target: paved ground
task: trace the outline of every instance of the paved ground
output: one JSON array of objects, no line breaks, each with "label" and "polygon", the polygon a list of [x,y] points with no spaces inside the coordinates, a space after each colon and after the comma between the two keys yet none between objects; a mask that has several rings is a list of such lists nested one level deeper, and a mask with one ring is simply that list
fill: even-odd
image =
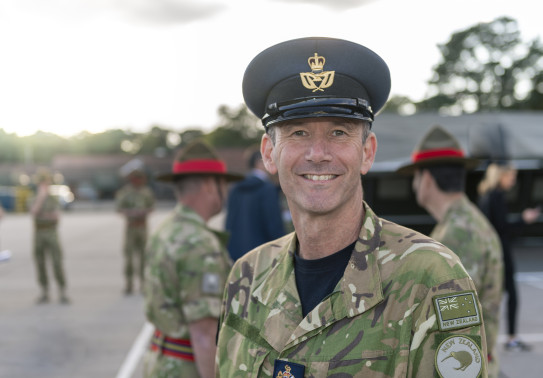
[{"label": "paved ground", "polygon": [[[0,250],[9,249],[12,253],[11,259],[0,264],[0,378],[22,378],[33,377],[54,378],[141,377],[141,353],[146,344],[149,328],[145,326],[141,295],[123,296],[122,259],[121,251],[123,222],[119,215],[113,212],[111,204],[84,205],[63,214],[60,226],[60,234],[65,253],[65,266],[72,305],[62,305],[57,302],[56,290],[53,290],[53,301],[46,305],[35,305],[38,293],[31,253],[31,222],[28,214],[7,214],[0,224]],[[543,282],[543,247],[518,250],[518,257],[521,304],[519,330],[525,340],[535,347],[530,353],[515,353],[499,350],[503,377],[540,377],[543,355]],[[151,228],[155,228],[168,212],[164,203],[151,217]]]}]

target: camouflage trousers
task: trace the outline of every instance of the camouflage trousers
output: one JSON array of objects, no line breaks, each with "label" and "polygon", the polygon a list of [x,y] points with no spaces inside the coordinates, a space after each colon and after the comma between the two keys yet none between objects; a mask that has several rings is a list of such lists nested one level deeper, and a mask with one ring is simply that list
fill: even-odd
[{"label": "camouflage trousers", "polygon": [[124,257],[125,261],[124,268],[124,272],[127,288],[132,288],[134,272],[135,272],[135,267],[140,280],[140,285],[143,281],[144,273],[144,253],[147,240],[147,231],[146,227],[131,227],[127,226],[125,235],[124,250]]},{"label": "camouflage trousers", "polygon": [[148,350],[144,358],[144,378],[163,378],[178,377],[197,378],[200,377],[194,362],[179,359],[163,355],[159,352]]},{"label": "camouflage trousers", "polygon": [[34,259],[36,267],[38,280],[41,287],[46,292],[48,288],[47,265],[47,260],[50,259],[52,263],[54,276],[58,284],[59,288],[63,289],[66,285],[65,277],[62,262],[62,251],[59,243],[57,231],[56,227],[35,230],[34,237]]}]

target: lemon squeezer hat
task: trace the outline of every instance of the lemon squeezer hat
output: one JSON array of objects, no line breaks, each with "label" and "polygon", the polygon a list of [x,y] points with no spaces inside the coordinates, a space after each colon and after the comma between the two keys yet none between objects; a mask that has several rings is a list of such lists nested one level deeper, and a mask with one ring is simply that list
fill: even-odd
[{"label": "lemon squeezer hat", "polygon": [[159,181],[168,182],[172,182],[180,178],[190,175],[211,175],[224,177],[228,181],[236,181],[240,180],[244,177],[239,174],[227,172],[227,167],[225,162],[219,158],[218,154],[206,143],[202,141],[195,141],[179,151],[173,163],[171,173],[160,175],[155,178]]},{"label": "lemon squeezer hat", "polygon": [[465,156],[464,152],[459,142],[454,136],[441,126],[438,125],[431,128],[422,139],[414,150],[411,157],[411,163],[401,167],[395,172],[405,175],[410,175],[414,174],[415,170],[422,167],[441,165],[449,165],[453,164],[460,165],[469,170],[478,167],[479,160],[471,158]]}]

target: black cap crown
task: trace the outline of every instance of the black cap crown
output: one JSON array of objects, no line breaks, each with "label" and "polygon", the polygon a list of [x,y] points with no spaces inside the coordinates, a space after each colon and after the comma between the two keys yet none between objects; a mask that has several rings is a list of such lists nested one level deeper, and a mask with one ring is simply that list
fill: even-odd
[{"label": "black cap crown", "polygon": [[339,39],[312,37],[292,40],[275,45],[265,50],[255,57],[246,69],[243,81],[243,93],[245,101],[250,110],[261,119],[265,127],[284,120],[328,116],[362,119],[372,122],[375,114],[384,106],[390,91],[390,73],[386,64],[376,53],[359,44]]}]

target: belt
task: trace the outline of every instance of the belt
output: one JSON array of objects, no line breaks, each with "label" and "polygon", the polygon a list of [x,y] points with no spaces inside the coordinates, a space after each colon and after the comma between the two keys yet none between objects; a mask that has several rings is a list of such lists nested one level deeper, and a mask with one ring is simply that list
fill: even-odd
[{"label": "belt", "polygon": [[128,225],[131,227],[145,227],[146,225],[146,220],[130,220],[129,222],[128,220]]},{"label": "belt", "polygon": [[52,229],[56,228],[57,224],[58,223],[53,223],[49,224],[35,224],[35,227],[37,230]]},{"label": "belt", "polygon": [[188,339],[178,339],[165,336],[161,331],[155,330],[151,343],[150,350],[158,352],[164,355],[183,360],[194,361],[194,356],[190,340]]}]

